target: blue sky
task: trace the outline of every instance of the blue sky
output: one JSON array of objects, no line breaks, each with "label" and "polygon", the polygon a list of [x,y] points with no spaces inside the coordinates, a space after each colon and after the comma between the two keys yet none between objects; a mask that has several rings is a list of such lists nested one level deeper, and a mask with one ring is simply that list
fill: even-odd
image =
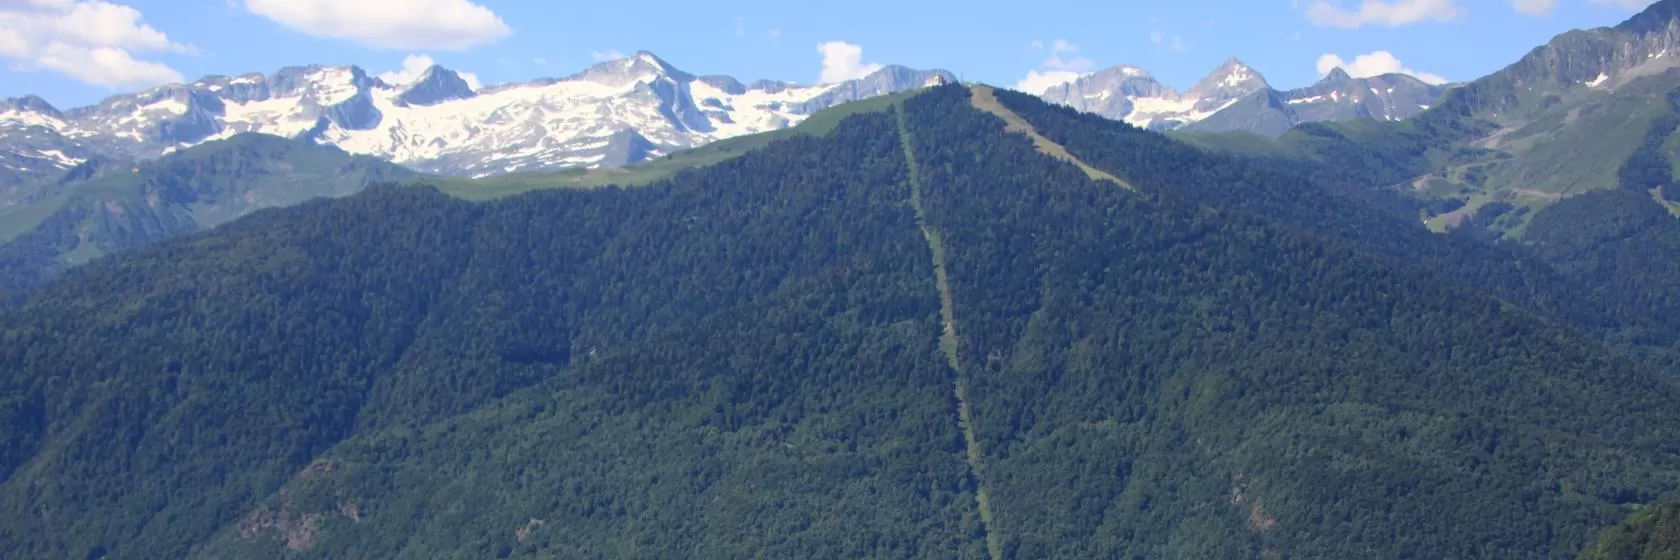
[{"label": "blue sky", "polygon": [[1280,88],[1306,85],[1337,64],[1357,75],[1402,70],[1437,80],[1469,80],[1496,70],[1567,29],[1614,25],[1652,2],[1648,0],[1187,0],[1148,2],[1114,0],[1085,2],[858,0],[847,2],[576,2],[549,0],[0,0],[0,98],[37,93],[61,108],[90,104],[108,95],[208,74],[268,73],[288,64],[355,64],[377,75],[431,60],[490,84],[569,74],[612,54],[649,50],[688,72],[808,82],[852,76],[880,63],[946,69],[970,79],[1004,86],[1037,85],[1122,63],[1142,66],[1168,85],[1184,90],[1231,55],[1239,57]]}]

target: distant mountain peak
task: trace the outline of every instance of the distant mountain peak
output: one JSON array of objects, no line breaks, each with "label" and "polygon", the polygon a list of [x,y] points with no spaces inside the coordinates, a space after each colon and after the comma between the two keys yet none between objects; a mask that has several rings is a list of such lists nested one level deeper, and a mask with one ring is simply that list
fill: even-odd
[{"label": "distant mountain peak", "polygon": [[1238,97],[1270,87],[1260,73],[1233,56],[1226,59],[1220,66],[1190,89],[1189,93],[1192,98],[1218,98],[1225,99]]},{"label": "distant mountain peak", "polygon": [[447,101],[473,97],[474,93],[470,85],[455,72],[438,65],[432,65],[417,79],[405,85],[407,89],[396,98],[397,102],[411,105],[428,106]]},{"label": "distant mountain peak", "polygon": [[1352,78],[1345,70],[1340,67],[1335,67],[1314,85],[1317,86],[1338,85],[1352,80]]},{"label": "distant mountain peak", "polygon": [[669,78],[684,81],[694,78],[670,64],[651,52],[643,50],[632,55],[601,62],[567,79],[573,79],[600,83],[604,85],[621,86],[636,81],[654,81],[664,78]]},{"label": "distant mountain peak", "polygon": [[12,110],[44,114],[56,117],[63,117],[58,109],[42,98],[34,95],[27,95],[20,97],[0,100],[0,110]]}]

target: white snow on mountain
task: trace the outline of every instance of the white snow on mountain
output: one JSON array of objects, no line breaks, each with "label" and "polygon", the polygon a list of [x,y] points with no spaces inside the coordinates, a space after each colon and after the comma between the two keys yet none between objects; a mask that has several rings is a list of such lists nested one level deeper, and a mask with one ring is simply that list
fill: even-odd
[{"label": "white snow on mountain", "polygon": [[1036,93],[1045,100],[1126,122],[1143,128],[1164,129],[1178,128],[1204,119],[1232,105],[1244,96],[1267,87],[1266,81],[1256,72],[1232,57],[1187,92],[1180,92],[1158,82],[1147,72],[1135,66],[1115,66]]},{"label": "white snow on mountain", "polygon": [[146,159],[185,147],[248,131],[307,138],[355,153],[375,156],[427,171],[474,176],[575,167],[617,166],[726,138],[793,126],[817,110],[860,98],[919,87],[937,78],[954,82],[949,72],[912,70],[896,66],[884,67],[860,79],[819,86],[762,81],[747,85],[723,76],[694,76],[674,68],[649,52],[603,62],[573,76],[477,89],[454,72],[434,66],[403,84],[390,84],[355,67],[293,67],[272,75],[210,76],[193,83],[163,86],[61,113],[35,98],[0,102],[0,153],[8,150],[28,127],[41,127],[84,149],[111,156]]}]

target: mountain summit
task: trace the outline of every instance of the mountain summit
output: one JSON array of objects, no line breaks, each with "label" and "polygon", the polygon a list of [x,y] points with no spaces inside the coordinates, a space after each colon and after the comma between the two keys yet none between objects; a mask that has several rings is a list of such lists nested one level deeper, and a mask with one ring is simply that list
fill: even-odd
[{"label": "mountain summit", "polygon": [[434,64],[427,69],[421,77],[410,84],[406,84],[403,92],[395,97],[395,102],[404,106],[414,105],[428,106],[454,100],[472,98],[475,93],[469,84],[455,72]]},{"label": "mountain summit", "polygon": [[1235,57],[1230,57],[1216,69],[1193,86],[1185,95],[1204,101],[1217,103],[1244,96],[1269,87],[1265,79],[1256,71]]}]

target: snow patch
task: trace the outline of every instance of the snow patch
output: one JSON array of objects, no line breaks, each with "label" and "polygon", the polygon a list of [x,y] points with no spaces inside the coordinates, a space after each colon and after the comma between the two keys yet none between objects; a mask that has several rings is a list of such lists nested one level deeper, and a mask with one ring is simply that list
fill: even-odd
[{"label": "snow patch", "polygon": [[25,127],[32,126],[42,126],[50,129],[57,130],[64,128],[66,123],[58,119],[45,114],[29,111],[8,110],[0,113],[0,124]]},{"label": "snow patch", "polygon": [[77,158],[66,155],[61,150],[37,150],[35,157],[51,161],[61,167],[67,168],[81,163],[86,160],[81,158]]},{"label": "snow patch", "polygon": [[322,68],[306,77],[315,87],[315,99],[321,106],[332,106],[349,100],[357,94],[358,90],[354,82],[354,75],[351,69],[346,67]]},{"label": "snow patch", "polygon": [[1590,81],[1583,83],[1589,87],[1597,87],[1609,79],[1606,73],[1600,73],[1596,78]]},{"label": "snow patch", "polygon": [[1253,75],[1248,68],[1239,66],[1235,68],[1220,81],[1220,88],[1226,88],[1238,86],[1252,79]]}]

